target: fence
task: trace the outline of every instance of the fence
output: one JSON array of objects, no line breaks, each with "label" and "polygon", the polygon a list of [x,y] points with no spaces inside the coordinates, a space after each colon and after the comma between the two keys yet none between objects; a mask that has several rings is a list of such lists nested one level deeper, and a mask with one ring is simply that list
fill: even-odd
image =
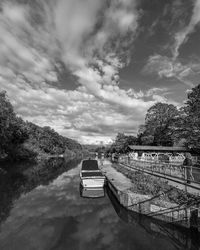
[{"label": "fence", "polygon": [[200,201],[200,197],[191,198],[186,202],[181,203],[183,204],[174,204],[170,206],[166,207],[164,207],[160,204],[160,200],[161,196],[165,196],[166,195],[172,191],[172,189],[169,190],[159,195],[157,195],[147,200],[136,203],[129,206],[130,209],[137,212],[142,213],[148,216],[164,221],[168,223],[172,223],[186,227],[194,227],[199,228],[199,219],[198,217]]},{"label": "fence", "polygon": [[137,160],[130,157],[126,155],[121,155],[118,161],[127,165],[131,168],[132,167],[136,169],[145,172],[152,173],[157,173],[162,175],[167,178],[168,177],[172,177],[178,179],[176,180],[180,180],[191,183],[198,184],[200,185],[200,168],[194,166],[188,167],[189,166],[184,166],[180,163],[176,163],[170,162],[171,163],[160,162],[152,161],[154,160],[144,161],[139,159]]}]

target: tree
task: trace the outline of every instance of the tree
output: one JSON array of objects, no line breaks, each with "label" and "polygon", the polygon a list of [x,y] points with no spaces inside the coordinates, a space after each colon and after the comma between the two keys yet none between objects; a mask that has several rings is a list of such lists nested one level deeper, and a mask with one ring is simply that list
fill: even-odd
[{"label": "tree", "polygon": [[172,146],[174,141],[173,134],[174,130],[173,129],[175,121],[179,115],[179,112],[177,108],[172,104],[161,103],[157,103],[148,109],[145,119],[145,125],[141,128],[143,131],[139,133],[139,140],[141,144],[152,145]]},{"label": "tree", "polygon": [[26,131],[23,120],[21,118],[17,117],[13,109],[12,105],[9,101],[6,95],[6,91],[0,92],[0,143],[0,153],[4,153],[9,154],[12,149],[18,147],[16,146],[24,142],[28,137],[27,131]]},{"label": "tree", "polygon": [[130,150],[129,149],[128,147],[129,145],[133,145],[137,144],[137,138],[134,136],[128,136],[123,133],[118,133],[115,139],[114,143],[113,143],[108,151],[108,152],[113,153],[117,152],[118,153],[125,153]]},{"label": "tree", "polygon": [[140,145],[151,145],[153,141],[154,137],[153,135],[149,134],[147,134],[146,128],[144,124],[140,125],[139,128],[137,138],[137,143]]},{"label": "tree", "polygon": [[190,93],[188,93],[188,99],[186,102],[184,109],[186,119],[182,123],[183,132],[186,138],[187,143],[186,141],[187,146],[194,148],[196,148],[199,152],[200,150],[200,83],[199,85],[193,88],[192,89]]},{"label": "tree", "polygon": [[26,127],[29,134],[29,138],[26,143],[30,149],[31,148],[34,151],[44,154],[62,154],[65,152],[70,151],[70,150],[75,152],[80,151],[82,150],[82,146],[74,140],[64,137],[58,134],[58,133],[48,126],[41,127],[34,124],[30,122],[26,122]]},{"label": "tree", "polygon": [[38,155],[51,154],[61,154],[68,151],[79,152],[82,150],[82,146],[74,140],[64,137],[60,135],[55,131],[51,128],[47,126],[43,127],[40,127],[30,122],[25,122],[19,117],[15,113],[12,105],[8,99],[5,91],[0,93],[0,157],[8,156],[8,158],[14,160],[29,159],[34,158]]},{"label": "tree", "polygon": [[6,94],[6,92],[2,91],[4,92],[0,92],[0,139],[1,143],[0,144],[0,150],[2,153],[5,149],[11,138],[11,133],[10,126],[12,121],[15,117],[15,116],[12,105],[11,104],[8,100]]}]

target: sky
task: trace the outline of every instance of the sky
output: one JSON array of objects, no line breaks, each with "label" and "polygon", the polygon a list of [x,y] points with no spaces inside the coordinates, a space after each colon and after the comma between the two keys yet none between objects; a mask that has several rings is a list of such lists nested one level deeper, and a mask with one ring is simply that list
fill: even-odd
[{"label": "sky", "polygon": [[136,135],[139,125],[143,124],[146,112],[151,106],[157,102],[171,103],[179,107],[183,105],[189,90],[199,84],[200,68],[200,0],[74,0],[0,0],[0,91],[5,90],[17,114],[24,119],[42,126],[50,126],[62,135],[76,140],[84,144],[100,143],[101,142],[108,143],[120,132],[130,135]]}]

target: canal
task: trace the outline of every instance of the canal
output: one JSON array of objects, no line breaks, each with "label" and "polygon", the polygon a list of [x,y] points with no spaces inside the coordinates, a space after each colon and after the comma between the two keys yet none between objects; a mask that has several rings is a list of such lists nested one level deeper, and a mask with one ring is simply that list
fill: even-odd
[{"label": "canal", "polygon": [[[169,226],[163,224],[148,218],[129,211],[129,212],[118,203],[110,190],[106,189],[99,198],[85,198],[88,194],[83,192],[80,188],[80,181],[79,176],[81,161],[75,160],[67,162],[63,159],[55,160],[55,159],[27,169],[25,165],[21,166],[20,173],[16,169],[1,179],[0,186],[0,250],[77,250],[90,250],[103,249],[124,250],[128,249],[141,250],[151,250],[195,249],[199,249],[199,235],[195,232]],[[10,168],[15,169],[15,166],[9,166]]]}]

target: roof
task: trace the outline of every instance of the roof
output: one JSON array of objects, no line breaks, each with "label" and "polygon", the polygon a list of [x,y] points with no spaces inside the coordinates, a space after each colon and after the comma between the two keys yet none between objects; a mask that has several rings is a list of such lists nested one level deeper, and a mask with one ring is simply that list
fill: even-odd
[{"label": "roof", "polygon": [[165,146],[167,147],[159,146],[147,146],[133,145],[129,145],[129,148],[136,151],[154,151],[175,152],[189,152],[190,150],[184,147],[169,147]]},{"label": "roof", "polygon": [[82,163],[82,170],[99,170],[98,165],[98,164],[97,160],[84,160]]},{"label": "roof", "polygon": [[89,172],[82,172],[82,177],[102,177],[103,176],[101,172],[97,172],[93,171],[94,172],[91,171]]}]

